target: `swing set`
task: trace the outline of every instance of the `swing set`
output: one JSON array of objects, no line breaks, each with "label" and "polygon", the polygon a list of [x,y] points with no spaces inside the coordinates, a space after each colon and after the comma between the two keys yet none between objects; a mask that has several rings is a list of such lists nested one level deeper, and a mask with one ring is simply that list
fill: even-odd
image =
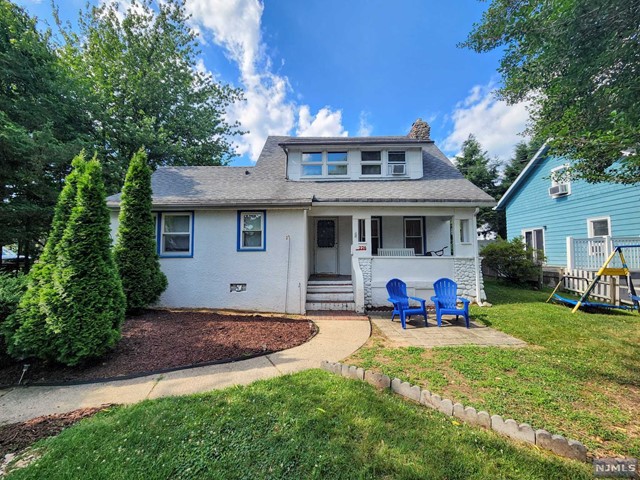
[{"label": "swing set", "polygon": [[[572,313],[575,313],[578,309],[582,308],[586,310],[613,309],[636,310],[640,312],[640,296],[637,294],[631,278],[631,273],[627,265],[623,252],[624,249],[635,248],[640,248],[640,244],[634,245],[624,245],[616,246],[597,273],[579,300],[570,299],[559,295],[556,292],[562,284],[562,278],[546,302],[548,303],[552,298],[556,301],[567,306],[572,307]],[[626,278],[632,304],[632,306],[626,305],[616,305],[612,304],[588,301],[587,298],[594,289],[601,278],[606,275],[609,276],[617,276]],[[622,267],[608,267],[617,254],[619,256]]]}]

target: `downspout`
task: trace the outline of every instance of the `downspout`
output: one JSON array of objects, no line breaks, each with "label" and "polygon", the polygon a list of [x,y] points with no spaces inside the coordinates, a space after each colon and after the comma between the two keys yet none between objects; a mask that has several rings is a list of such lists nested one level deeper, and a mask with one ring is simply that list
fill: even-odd
[{"label": "downspout", "polygon": [[[478,306],[483,306],[483,303],[481,299],[480,278],[480,270],[481,266],[480,263],[478,243],[477,234],[477,227],[476,232],[473,244],[474,244],[474,258],[475,266],[476,300]],[[477,225],[477,215],[480,209],[476,208],[473,218],[473,225]]]},{"label": "downspout", "polygon": [[290,272],[291,247],[291,242],[290,235],[286,235],[286,239],[288,243],[287,267],[286,281],[285,296],[285,303],[284,310],[285,314],[287,313],[288,303],[289,286]]},{"label": "downspout", "polygon": [[285,179],[288,180],[288,149],[285,147],[283,146],[281,147],[285,153],[286,157],[285,166]]}]

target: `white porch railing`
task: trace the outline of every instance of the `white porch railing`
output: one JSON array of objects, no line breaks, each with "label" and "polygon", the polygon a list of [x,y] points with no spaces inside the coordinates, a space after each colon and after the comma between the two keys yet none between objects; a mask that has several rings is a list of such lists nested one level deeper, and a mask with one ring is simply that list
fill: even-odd
[{"label": "white porch railing", "polygon": [[415,248],[378,248],[377,253],[378,256],[382,256],[386,257],[391,256],[408,256],[415,257]]},{"label": "white porch railing", "polygon": [[[632,245],[636,245],[640,244],[640,237],[603,237],[579,238],[567,237],[567,269],[572,270],[580,269],[578,270],[596,271],[600,268],[616,246]],[[633,270],[640,270],[640,248],[631,248],[623,251],[624,256],[628,267]],[[622,267],[619,257],[615,256],[609,267]]]}]

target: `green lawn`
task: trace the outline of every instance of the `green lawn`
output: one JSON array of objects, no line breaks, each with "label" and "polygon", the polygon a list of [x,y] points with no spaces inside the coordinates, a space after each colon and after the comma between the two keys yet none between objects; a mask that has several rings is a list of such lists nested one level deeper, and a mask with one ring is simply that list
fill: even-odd
[{"label": "green lawn", "polygon": [[57,437],[40,442],[34,448],[42,453],[41,458],[26,468],[14,471],[8,479],[56,479],[85,478],[96,479],[267,478],[326,478],[507,479],[569,479],[590,478],[590,466],[539,452],[535,448],[518,446],[488,431],[469,427],[430,409],[406,401],[388,392],[378,392],[366,383],[344,379],[319,370],[302,373],[201,395],[146,401],[132,406],[114,408],[67,429]]},{"label": "green lawn", "polygon": [[570,308],[544,303],[550,293],[525,290],[488,283],[485,290],[494,307],[488,308],[472,307],[472,317],[490,326],[525,340],[530,346],[518,349],[490,347],[395,348],[378,332],[348,362],[422,385],[446,397],[494,414],[499,414],[582,441],[598,455],[618,455],[640,457],[640,315],[627,313],[605,314],[570,313]]}]

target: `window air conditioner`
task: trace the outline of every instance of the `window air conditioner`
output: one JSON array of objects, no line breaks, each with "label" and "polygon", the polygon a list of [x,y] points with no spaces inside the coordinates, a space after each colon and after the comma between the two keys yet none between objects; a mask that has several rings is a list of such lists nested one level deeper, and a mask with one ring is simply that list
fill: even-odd
[{"label": "window air conditioner", "polygon": [[553,197],[561,196],[563,195],[567,195],[569,192],[569,188],[568,184],[558,184],[560,185],[553,186],[549,188],[549,195]]},{"label": "window air conditioner", "polygon": [[405,175],[406,164],[389,164],[389,174],[392,175]]}]

